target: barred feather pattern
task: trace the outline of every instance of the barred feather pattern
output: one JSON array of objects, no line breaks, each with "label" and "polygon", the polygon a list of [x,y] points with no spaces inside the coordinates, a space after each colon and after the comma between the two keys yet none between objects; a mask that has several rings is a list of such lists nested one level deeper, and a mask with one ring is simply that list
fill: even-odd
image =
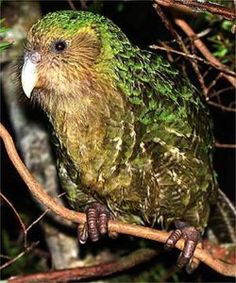
[{"label": "barred feather pattern", "polygon": [[[203,231],[207,224],[210,206],[215,201],[218,188],[212,165],[212,151],[213,145],[212,128],[209,114],[199,93],[182,74],[172,68],[166,60],[159,56],[133,46],[119,28],[110,21],[101,16],[88,13],[67,11],[50,14],[31,30],[46,43],[51,36],[56,37],[55,33],[68,39],[73,49],[60,61],[59,68],[53,59],[52,70],[43,71],[45,84],[43,88],[34,91],[34,95],[47,114],[53,128],[53,139],[58,155],[58,167],[62,186],[67,192],[72,206],[76,209],[82,210],[88,203],[96,201],[105,204],[118,219],[131,223],[154,225],[158,223],[166,228],[175,220],[185,221]],[[35,44],[41,43],[32,34],[31,41]],[[91,42],[96,48],[90,48]],[[60,73],[53,76],[56,70]],[[59,77],[61,83],[57,84]]]}]

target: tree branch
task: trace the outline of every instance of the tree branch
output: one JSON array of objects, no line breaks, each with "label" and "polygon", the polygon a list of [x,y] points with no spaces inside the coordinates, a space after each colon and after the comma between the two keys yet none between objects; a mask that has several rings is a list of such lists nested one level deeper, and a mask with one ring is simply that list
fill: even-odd
[{"label": "tree branch", "polygon": [[215,146],[219,148],[225,148],[236,149],[236,144],[227,144],[216,142],[215,141]]},{"label": "tree branch", "polygon": [[[27,244],[27,233],[25,225],[22,219],[17,211],[11,202],[0,192],[0,199],[2,198],[12,210],[14,213],[19,222],[20,225],[24,236],[24,245],[26,248]],[[1,266],[0,268],[1,270]]]},{"label": "tree branch", "polygon": [[213,106],[222,110],[222,111],[231,112],[236,112],[236,109],[234,108],[225,106],[221,104],[219,104],[209,100],[206,100],[207,103]]},{"label": "tree branch", "polygon": [[12,259],[11,259],[2,265],[1,264],[0,270],[2,270],[7,267],[9,266],[18,260],[27,253],[29,253],[32,249],[33,251],[33,248],[39,244],[39,240],[38,242],[36,242],[24,248],[26,249],[20,253],[15,257]]},{"label": "tree branch", "polygon": [[[85,214],[74,211],[66,208],[59,204],[45,192],[44,188],[35,180],[23,163],[20,158],[17,152],[12,138],[8,132],[2,124],[0,124],[0,136],[5,144],[6,150],[10,159],[14,165],[20,175],[29,188],[32,193],[38,201],[42,202],[44,205],[63,218],[78,223],[84,223],[86,220]],[[109,230],[112,231],[124,234],[143,238],[165,243],[170,233],[132,224],[128,224],[117,221],[109,221]],[[236,276],[236,266],[229,264],[223,262],[217,259],[215,259],[206,251],[199,248],[196,248],[194,256],[207,265],[216,271],[224,275],[229,276]],[[182,251],[184,246],[184,241],[182,240],[177,242],[176,247]]]},{"label": "tree branch", "polygon": [[211,66],[220,71],[229,75],[236,76],[236,74],[235,72],[224,67],[225,68],[221,68],[221,67],[214,64],[212,64],[212,62],[204,60],[203,58],[198,56],[195,54],[189,54],[182,52],[178,50],[176,50],[168,46],[167,47],[159,46],[155,44],[153,44],[148,47],[155,50],[160,50],[173,53],[176,54],[189,58],[193,60],[196,60],[200,62],[209,66]]},{"label": "tree branch", "polygon": [[68,280],[79,280],[91,278],[95,278],[102,277],[122,271],[127,270],[139,264],[152,259],[157,255],[157,252],[151,249],[140,249],[126,256],[121,257],[119,260],[114,261],[86,267],[79,267],[75,268],[56,271],[43,273],[39,273],[35,274],[10,278],[8,281],[10,283],[16,283],[39,282],[48,282],[46,283],[55,282],[68,282]]},{"label": "tree branch", "polygon": [[[193,30],[188,24],[185,20],[179,18],[175,18],[175,22],[187,35],[196,47],[211,64],[222,69],[227,69],[227,67],[223,64],[216,58],[215,58],[201,39],[199,39],[197,35]],[[222,73],[222,76],[226,79],[235,87],[236,87],[236,80],[235,76],[232,76],[225,73]]]},{"label": "tree branch", "polygon": [[186,7],[190,8],[192,11],[197,12],[209,12],[213,14],[219,15],[227,19],[232,21],[235,20],[236,16],[235,10],[222,6],[218,4],[206,1],[202,2],[194,0],[154,0],[156,3],[166,7],[171,7],[175,8]]}]

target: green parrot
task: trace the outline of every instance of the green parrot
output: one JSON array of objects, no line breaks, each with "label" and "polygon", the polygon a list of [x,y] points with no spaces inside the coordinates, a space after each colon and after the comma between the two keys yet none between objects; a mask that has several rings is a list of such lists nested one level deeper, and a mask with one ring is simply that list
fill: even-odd
[{"label": "green parrot", "polygon": [[28,34],[21,77],[23,90],[27,97],[39,104],[46,114],[52,126],[52,137],[57,153],[58,172],[62,186],[67,193],[70,204],[74,209],[86,212],[87,221],[80,231],[80,242],[85,243],[89,237],[93,241],[97,241],[100,236],[107,232],[107,222],[112,218],[126,222],[149,226],[158,225],[164,229],[170,229],[175,224],[175,229],[166,242],[166,248],[172,248],[182,236],[185,241],[185,247],[178,260],[178,264],[181,268],[190,261],[200,237],[208,223],[210,205],[216,201],[218,186],[212,164],[213,141],[211,119],[200,95],[183,74],[176,70],[163,58],[153,53],[141,50],[132,44],[118,27],[105,17],[88,12],[66,11],[50,13],[33,25]]}]

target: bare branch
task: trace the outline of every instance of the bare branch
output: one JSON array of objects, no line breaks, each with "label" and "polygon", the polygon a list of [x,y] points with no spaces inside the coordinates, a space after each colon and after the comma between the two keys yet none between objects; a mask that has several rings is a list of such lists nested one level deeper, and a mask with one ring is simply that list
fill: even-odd
[{"label": "bare branch", "polygon": [[172,49],[172,48],[168,46],[168,47],[159,46],[155,44],[153,44],[148,47],[151,48],[155,50],[162,50],[168,52],[169,52],[183,56],[191,59],[196,60],[204,64],[211,66],[220,71],[227,74],[234,76],[236,76],[236,74],[234,71],[214,65],[211,62],[207,61],[200,57],[195,54],[187,54],[178,50]]},{"label": "bare branch", "polygon": [[[46,209],[39,217],[28,226],[25,230],[25,232],[27,232],[36,224],[40,221],[41,221],[41,220],[48,212],[49,210],[50,212],[50,209]],[[62,193],[57,197],[60,197],[66,194],[65,192],[63,193]]]},{"label": "bare branch", "polygon": [[69,5],[72,10],[76,10],[76,8],[73,2],[73,0],[67,0]]},{"label": "bare branch", "polygon": [[38,245],[39,242],[36,242],[25,248],[26,249],[17,255],[17,256],[12,259],[11,259],[4,264],[0,266],[0,270],[2,270],[12,264],[23,256],[27,253],[31,251],[36,245]]},{"label": "bare branch", "polygon": [[212,101],[208,100],[206,100],[208,104],[209,104],[217,108],[219,108],[223,111],[232,112],[236,112],[236,109],[234,108],[229,107],[225,106],[221,105],[223,104],[216,103]]},{"label": "bare branch", "polygon": [[27,227],[26,232],[27,232],[37,223],[46,215],[49,210],[50,209],[46,209],[41,215],[42,216],[40,216]]},{"label": "bare branch", "polygon": [[[216,58],[215,58],[203,42],[199,39],[197,35],[185,20],[177,18],[175,18],[175,22],[187,35],[196,47],[211,64],[221,68],[222,69],[227,69],[227,67],[223,64]],[[223,78],[227,79],[235,88],[236,86],[236,78],[230,75],[228,75],[224,73],[221,74],[225,77]]]},{"label": "bare branch", "polygon": [[41,273],[29,275],[10,278],[8,281],[10,283],[15,283],[38,282],[68,282],[68,280],[78,280],[91,278],[98,277],[103,277],[121,271],[129,269],[139,264],[151,259],[157,255],[157,251],[150,249],[140,249],[126,256],[121,257],[120,259],[112,262],[102,263],[102,264],[85,267],[79,267],[71,269],[62,270],[44,273]]},{"label": "bare branch", "polygon": [[[176,31],[171,22],[166,16],[162,9],[158,4],[154,4],[153,6],[168,30],[169,30],[174,37],[178,43],[183,52],[188,55],[191,55],[190,52],[184,42],[182,38],[177,31]],[[192,59],[192,60],[187,56],[186,56],[191,64],[196,75],[198,79],[201,86],[203,92],[206,98],[207,98],[208,91],[207,93],[207,87],[206,87],[202,76],[199,70],[199,68],[195,59]]]},{"label": "bare branch", "polygon": [[215,142],[215,146],[219,148],[227,148],[236,149],[236,144],[224,144],[217,142]]},{"label": "bare branch", "polygon": [[27,231],[26,227],[19,214],[15,208],[9,200],[0,192],[0,196],[8,205],[13,211],[17,218],[19,222],[23,232],[24,236],[24,246],[27,246]]},{"label": "bare branch", "polygon": [[166,7],[174,7],[172,8],[186,7],[190,8],[193,12],[209,12],[213,14],[219,15],[227,19],[232,21],[235,20],[236,16],[235,10],[222,6],[218,4],[207,1],[201,2],[203,1],[189,0],[154,0],[156,3],[162,5]]},{"label": "bare branch", "polygon": [[[231,85],[230,87],[228,87],[221,89],[217,91],[212,92],[209,96],[208,99],[209,100],[214,97],[221,95],[221,94],[231,90],[235,90],[234,89]],[[233,105],[231,104],[235,104],[235,101],[233,101],[228,105],[231,106],[233,109]]]},{"label": "bare branch", "polygon": [[[32,193],[38,201],[42,202],[45,206],[49,208],[55,213],[68,220],[78,223],[84,223],[86,220],[85,214],[74,211],[66,208],[59,204],[45,192],[44,188],[38,183],[30,173],[21,160],[17,152],[12,139],[10,135],[2,124],[0,124],[0,136],[2,139],[6,148],[6,150],[10,159],[20,175]],[[109,230],[120,233],[148,239],[160,242],[165,243],[170,233],[132,224],[128,224],[117,221],[109,221]],[[194,256],[212,268],[216,271],[224,275],[228,276],[232,276],[236,275],[236,266],[221,261],[213,258],[207,251],[203,250],[198,247],[195,251]],[[181,240],[177,242],[176,246],[178,249],[183,250],[185,241]]]}]

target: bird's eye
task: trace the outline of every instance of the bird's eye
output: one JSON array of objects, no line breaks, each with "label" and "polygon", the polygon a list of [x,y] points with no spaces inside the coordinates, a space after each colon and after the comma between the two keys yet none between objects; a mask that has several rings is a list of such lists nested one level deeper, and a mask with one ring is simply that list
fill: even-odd
[{"label": "bird's eye", "polygon": [[67,47],[67,43],[63,40],[59,40],[55,42],[53,48],[56,52],[60,52],[59,53],[64,51],[64,49],[65,51]]}]

